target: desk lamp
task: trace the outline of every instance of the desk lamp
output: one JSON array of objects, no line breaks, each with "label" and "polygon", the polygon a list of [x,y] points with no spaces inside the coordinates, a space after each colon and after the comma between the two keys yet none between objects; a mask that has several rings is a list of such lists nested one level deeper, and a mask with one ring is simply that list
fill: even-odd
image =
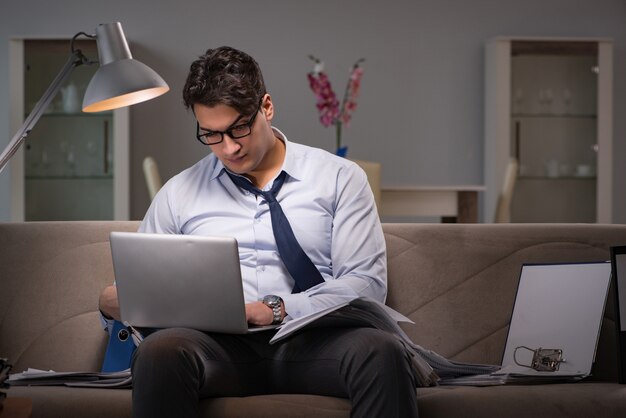
[{"label": "desk lamp", "polygon": [[90,35],[83,32],[76,34],[71,41],[71,55],[64,66],[32,110],[21,127],[0,155],[0,173],[4,168],[12,156],[13,156],[59,91],[64,82],[77,66],[99,63],[86,58],[80,50],[74,48],[74,41],[80,36],[96,39],[100,66],[88,85],[83,101],[82,108],[83,112],[99,112],[132,105],[157,97],[169,91],[169,86],[157,73],[143,63],[133,59],[120,22],[98,25],[95,35]]}]

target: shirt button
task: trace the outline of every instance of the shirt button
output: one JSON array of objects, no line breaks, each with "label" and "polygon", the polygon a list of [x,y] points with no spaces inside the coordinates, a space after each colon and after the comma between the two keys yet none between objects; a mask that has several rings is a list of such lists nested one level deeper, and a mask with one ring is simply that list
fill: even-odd
[{"label": "shirt button", "polygon": [[257,269],[258,272],[262,272],[265,271],[265,266],[258,266]]},{"label": "shirt button", "polygon": [[259,223],[261,222],[261,218],[259,217],[258,217],[254,219],[255,223]]}]

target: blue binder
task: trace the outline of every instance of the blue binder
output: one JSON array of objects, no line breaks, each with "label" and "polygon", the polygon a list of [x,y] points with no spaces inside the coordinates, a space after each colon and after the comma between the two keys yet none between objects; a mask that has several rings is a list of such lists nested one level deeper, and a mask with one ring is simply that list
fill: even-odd
[{"label": "blue binder", "polygon": [[118,321],[114,321],[112,330],[106,350],[101,372],[114,372],[124,370],[130,368],[132,357],[136,347],[130,332],[125,325]]}]

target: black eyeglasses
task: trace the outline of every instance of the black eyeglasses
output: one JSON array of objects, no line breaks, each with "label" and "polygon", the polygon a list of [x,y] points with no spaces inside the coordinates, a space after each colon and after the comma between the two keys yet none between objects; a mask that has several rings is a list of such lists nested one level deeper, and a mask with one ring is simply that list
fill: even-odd
[{"label": "black eyeglasses", "polygon": [[198,121],[197,124],[196,138],[204,145],[215,145],[223,142],[225,133],[232,139],[239,139],[247,136],[251,134],[252,127],[262,104],[262,99],[257,109],[251,117],[249,121],[244,123],[238,124],[238,120],[234,122],[236,125],[230,127],[224,131],[206,131],[200,134],[200,127]]}]

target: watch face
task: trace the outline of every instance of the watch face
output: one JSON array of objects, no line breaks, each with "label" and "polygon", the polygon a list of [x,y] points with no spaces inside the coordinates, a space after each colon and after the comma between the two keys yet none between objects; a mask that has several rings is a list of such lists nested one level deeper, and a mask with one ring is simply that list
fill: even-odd
[{"label": "watch face", "polygon": [[263,302],[268,305],[270,306],[274,306],[279,305],[281,300],[278,296],[274,295],[268,295],[263,298]]}]

